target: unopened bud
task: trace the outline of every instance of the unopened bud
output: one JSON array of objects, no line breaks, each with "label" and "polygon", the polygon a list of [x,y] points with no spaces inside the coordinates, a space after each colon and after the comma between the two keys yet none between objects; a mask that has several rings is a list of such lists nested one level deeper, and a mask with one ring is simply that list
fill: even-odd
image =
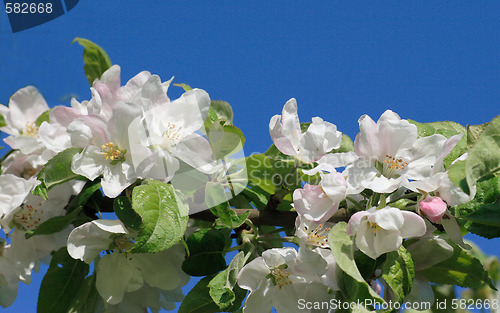
[{"label": "unopened bud", "polygon": [[447,207],[446,203],[439,197],[429,197],[419,202],[420,212],[428,218],[431,222],[436,223],[440,223],[441,220],[446,211]]}]

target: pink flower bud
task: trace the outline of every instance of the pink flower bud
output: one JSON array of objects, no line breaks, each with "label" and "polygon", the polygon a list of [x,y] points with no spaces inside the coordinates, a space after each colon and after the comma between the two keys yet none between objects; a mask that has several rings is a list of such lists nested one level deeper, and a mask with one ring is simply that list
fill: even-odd
[{"label": "pink flower bud", "polygon": [[436,223],[440,223],[441,220],[446,211],[447,207],[446,203],[439,197],[428,197],[419,203],[420,210],[431,222]]}]

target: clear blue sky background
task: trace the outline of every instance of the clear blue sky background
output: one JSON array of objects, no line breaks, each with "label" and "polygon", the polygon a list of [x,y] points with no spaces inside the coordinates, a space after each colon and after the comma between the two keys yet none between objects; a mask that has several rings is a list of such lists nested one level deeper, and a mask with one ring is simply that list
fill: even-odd
[{"label": "clear blue sky background", "polygon": [[[81,46],[70,44],[75,36],[87,38],[104,47],[114,63],[122,66],[122,83],[140,71],[148,70],[166,80],[174,75],[177,83],[183,82],[206,90],[213,99],[222,99],[232,103],[236,123],[246,135],[245,153],[264,152],[271,143],[268,130],[269,118],[280,113],[285,102],[293,96],[298,100],[300,121],[308,121],[316,115],[337,125],[340,130],[354,138],[358,130],[357,118],[366,113],[376,119],[387,109],[392,109],[404,117],[422,122],[453,120],[464,125],[488,122],[499,113],[500,87],[500,1],[467,2],[449,1],[395,1],[351,3],[346,1],[181,1],[98,1],[82,0],[75,8],[60,18],[32,29],[12,34],[4,9],[0,13],[0,103],[7,104],[9,96],[26,84],[38,86],[50,105],[69,104],[69,96],[74,95],[80,100],[90,99],[90,91],[82,69]],[[34,312],[40,279],[35,279],[31,286],[21,285],[17,303],[3,312]],[[499,239],[488,241],[474,238],[488,254],[499,254]],[[172,87],[168,94],[174,99],[182,93],[178,88]]]}]

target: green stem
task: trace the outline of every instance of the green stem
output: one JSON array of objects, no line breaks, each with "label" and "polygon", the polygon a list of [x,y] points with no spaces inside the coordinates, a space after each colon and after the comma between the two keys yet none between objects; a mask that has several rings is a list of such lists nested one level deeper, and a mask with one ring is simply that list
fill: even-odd
[{"label": "green stem", "polygon": [[354,205],[358,210],[359,211],[364,211],[365,209],[359,202],[355,200],[351,197],[350,196],[346,196],[346,199],[353,203]]}]

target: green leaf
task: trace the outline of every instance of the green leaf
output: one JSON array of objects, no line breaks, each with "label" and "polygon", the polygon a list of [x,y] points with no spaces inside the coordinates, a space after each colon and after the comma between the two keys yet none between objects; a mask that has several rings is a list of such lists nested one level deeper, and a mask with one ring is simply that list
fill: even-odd
[{"label": "green leaf", "polygon": [[341,144],[339,148],[338,149],[334,149],[329,153],[342,153],[354,151],[354,146],[353,142],[349,136],[344,134],[342,134]]},{"label": "green leaf", "polygon": [[498,175],[500,172],[500,116],[498,116],[489,123],[469,151],[466,161],[465,171],[467,183],[470,189],[478,181],[492,175]]},{"label": "green leaf", "polygon": [[237,297],[236,293],[247,293],[237,286],[237,276],[238,274],[245,264],[250,254],[245,257],[245,253],[241,250],[233,259],[227,269],[223,270],[213,278],[208,285],[210,289],[209,293],[214,302],[224,311],[232,306]]},{"label": "green leaf", "polygon": [[254,154],[246,158],[246,163],[247,173],[249,181],[251,181],[253,185],[258,186],[265,191],[270,194],[274,194],[276,187],[273,182],[272,178],[274,174],[273,169],[271,162],[271,158],[263,154]]},{"label": "green leaf", "polygon": [[402,245],[398,251],[394,251],[387,254],[386,260],[383,267],[382,276],[396,297],[395,300],[402,303],[406,296],[410,293],[413,279],[415,275],[414,263],[410,254]]},{"label": "green leaf", "polygon": [[88,274],[89,266],[82,261],[73,259],[68,253],[66,247],[64,247],[54,253],[48,270],[43,279],[41,285],[38,298],[37,313],[66,313],[70,307],[74,298],[78,296],[80,286],[83,284],[85,276]]},{"label": "green leaf", "polygon": [[477,210],[485,204],[490,204],[496,201],[500,195],[500,177],[493,176],[489,179],[478,182],[476,186],[476,193],[474,198],[469,202],[459,206],[455,207],[455,216],[462,218],[467,219],[467,216],[471,214]]},{"label": "green leaf", "polygon": [[130,252],[137,253],[151,253],[163,251],[171,247],[182,239],[187,226],[189,209],[185,202],[182,195],[175,191],[172,185],[153,180],[146,180],[145,184],[135,187],[132,194],[132,208],[142,217],[142,223],[136,241],[135,247]]},{"label": "green leaf", "polygon": [[209,289],[208,285],[215,275],[211,275],[203,278],[196,284],[186,296],[181,305],[178,312],[181,313],[215,313],[220,311],[219,307],[214,302],[211,297],[209,293]]},{"label": "green leaf", "polygon": [[49,119],[50,113],[52,109],[50,109],[44,112],[36,119],[35,124],[38,127],[40,127],[43,122],[49,122]]},{"label": "green leaf", "polygon": [[209,228],[204,228],[190,235],[186,241],[190,254],[184,261],[182,267],[184,272],[192,276],[204,276],[216,273],[226,268],[226,262],[223,254],[226,244],[226,237],[230,234],[225,230]]},{"label": "green leaf", "polygon": [[253,203],[257,208],[257,209],[261,210],[265,208],[268,202],[271,195],[267,192],[258,186],[251,186],[251,188],[246,187],[241,193],[241,194]]},{"label": "green leaf", "polygon": [[231,208],[228,202],[224,202],[212,208],[211,209],[212,213],[219,217],[216,221],[216,225],[233,229],[237,228],[244,224],[246,220],[250,214],[249,210],[242,214],[238,216]]},{"label": "green leaf", "polygon": [[212,100],[211,102],[211,106],[215,112],[218,118],[225,121],[225,125],[231,125],[233,121],[233,111],[229,103],[225,101],[217,100]]},{"label": "green leaf", "polygon": [[84,47],[83,55],[84,65],[84,71],[90,85],[91,87],[96,79],[100,79],[103,73],[112,66],[111,60],[105,51],[101,47],[89,40],[82,38],[76,37],[72,43],[77,42]]},{"label": "green leaf", "polygon": [[453,246],[454,252],[452,256],[444,261],[424,270],[420,271],[429,281],[439,284],[444,284],[457,285],[463,287],[477,288],[486,283],[493,289],[495,289],[487,272],[479,260],[470,255],[464,250],[456,244],[450,243]]},{"label": "green leaf", "polygon": [[98,179],[94,181],[88,181],[85,185],[80,193],[74,198],[71,201],[68,205],[66,209],[68,213],[71,213],[72,211],[81,207],[84,207],[91,198],[101,187],[101,183]]},{"label": "green leaf", "polygon": [[500,196],[496,201],[490,204],[486,204],[482,206],[472,214],[467,216],[466,219],[472,223],[466,226],[467,230],[477,235],[482,236],[489,239],[494,238],[500,237]]},{"label": "green leaf", "polygon": [[38,195],[47,200],[47,192],[55,186],[73,179],[85,179],[84,177],[76,174],[71,170],[72,159],[75,154],[80,153],[83,149],[72,147],[60,152],[48,161],[40,171],[37,177],[41,183],[34,189],[34,194]]},{"label": "green leaf", "polygon": [[0,127],[4,127],[8,125],[7,124],[5,118],[1,113],[0,116]]},{"label": "green leaf", "polygon": [[245,142],[245,138],[241,130],[235,126],[231,125],[222,125],[219,121],[212,124],[208,130],[208,137],[210,145],[212,149],[213,156],[217,159],[222,159],[227,156],[229,156],[241,150]]},{"label": "green leaf", "polygon": [[70,313],[94,313],[96,304],[98,299],[99,299],[99,295],[95,285],[96,276],[95,274],[86,278],[85,278],[76,296],[71,303],[67,312]]},{"label": "green leaf", "polygon": [[185,92],[192,90],[192,88],[188,85],[184,83],[175,83],[172,85],[183,88]]},{"label": "green leaf", "polygon": [[344,222],[338,222],[328,234],[328,239],[332,253],[336,260],[339,267],[345,274],[344,279],[344,283],[347,288],[345,291],[347,297],[352,300],[358,300],[363,301],[366,299],[374,299],[374,302],[383,303],[384,301],[376,292],[372,290],[360,273],[356,265],[354,258],[354,252],[353,241],[351,237],[347,235],[347,224]]},{"label": "green leaf", "polygon": [[127,227],[134,230],[138,231],[142,223],[142,219],[132,207],[130,200],[125,196],[120,196],[115,199],[113,203],[113,208],[115,213],[122,223]]},{"label": "green leaf", "polygon": [[480,135],[484,130],[488,124],[489,123],[484,123],[486,124],[474,125],[468,125],[467,128],[467,144],[469,147],[473,145],[475,141],[479,138]]}]

